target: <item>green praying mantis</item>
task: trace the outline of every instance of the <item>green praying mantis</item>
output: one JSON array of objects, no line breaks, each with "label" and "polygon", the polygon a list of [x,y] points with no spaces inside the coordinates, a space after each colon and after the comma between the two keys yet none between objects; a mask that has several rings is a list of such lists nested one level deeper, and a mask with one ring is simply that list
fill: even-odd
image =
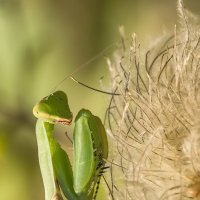
[{"label": "green praying mantis", "polygon": [[92,114],[89,110],[81,109],[78,113],[75,119],[75,126],[73,134],[73,170],[69,159],[67,153],[63,150],[59,144],[54,138],[53,133],[55,123],[60,123],[66,125],[70,125],[72,121],[73,116],[68,104],[68,100],[66,94],[62,91],[57,91],[44,98],[35,105],[33,109],[33,114],[38,118],[36,126],[36,135],[38,147],[38,152],[40,168],[43,180],[45,192],[45,200],[61,200],[62,198],[60,191],[60,188],[65,197],[69,200],[89,200],[96,199],[97,194],[101,177],[107,167],[105,165],[108,154],[108,143],[105,129],[100,119]]}]

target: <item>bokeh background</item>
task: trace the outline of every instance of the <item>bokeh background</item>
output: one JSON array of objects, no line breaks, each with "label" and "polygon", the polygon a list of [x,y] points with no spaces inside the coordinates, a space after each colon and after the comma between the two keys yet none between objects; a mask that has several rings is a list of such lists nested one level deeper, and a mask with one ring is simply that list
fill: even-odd
[{"label": "bokeh background", "polygon": [[[124,25],[128,37],[135,31],[143,49],[145,48],[160,36],[166,32],[172,32],[175,24],[178,20],[176,13],[176,0],[122,0],[108,1],[87,0],[83,1],[79,0],[74,1],[64,0],[0,0],[0,98],[0,200],[11,200],[15,199],[26,200],[43,200],[44,196],[43,185],[39,169],[37,154],[37,147],[35,133],[35,124],[36,120],[32,114],[32,108],[35,103],[43,97],[49,94],[63,78],[71,73],[89,60],[95,58],[93,62],[85,65],[85,67],[78,71],[74,75],[77,79],[91,86],[101,89],[109,91],[110,85],[108,68],[106,62],[106,57],[111,57],[120,40],[118,29],[120,25]],[[87,108],[103,119],[109,98],[107,95],[98,93],[83,87],[75,83],[71,80],[67,79],[57,88],[65,91],[68,95],[71,109],[75,116],[80,108]],[[185,6],[197,15],[200,11],[200,1],[194,0],[185,0]],[[67,138],[63,135],[63,130],[58,132],[56,136],[63,146],[68,147]],[[67,132],[71,135],[72,129],[68,128]]]}]

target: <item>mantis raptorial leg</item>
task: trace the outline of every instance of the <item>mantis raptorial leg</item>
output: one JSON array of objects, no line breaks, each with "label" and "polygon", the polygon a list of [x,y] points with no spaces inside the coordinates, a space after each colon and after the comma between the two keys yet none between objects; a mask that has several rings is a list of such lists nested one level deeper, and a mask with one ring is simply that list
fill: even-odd
[{"label": "mantis raptorial leg", "polygon": [[92,114],[89,110],[83,109],[80,110],[76,117],[73,138],[74,166],[72,171],[71,164],[67,154],[60,146],[53,136],[54,123],[61,123],[65,125],[70,125],[72,118],[72,114],[69,108],[66,94],[62,91],[58,91],[44,98],[34,106],[33,111],[34,115],[39,119],[36,126],[36,131],[38,147],[38,151],[40,166],[45,189],[45,200],[52,200],[57,195],[59,195],[59,189],[56,183],[57,182],[63,193],[68,200],[88,200],[95,199],[97,195],[100,179],[102,174],[106,168],[105,165],[105,160],[108,156],[108,144],[105,129],[100,119]]}]

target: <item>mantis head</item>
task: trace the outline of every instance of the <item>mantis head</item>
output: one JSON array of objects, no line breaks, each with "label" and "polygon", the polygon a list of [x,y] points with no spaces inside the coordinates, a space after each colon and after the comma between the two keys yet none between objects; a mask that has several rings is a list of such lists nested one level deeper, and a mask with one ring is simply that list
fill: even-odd
[{"label": "mantis head", "polygon": [[50,95],[46,97],[45,97],[35,105],[33,109],[33,115],[34,113],[35,117],[40,118],[50,123],[61,123],[65,125],[69,125],[71,123],[73,116],[68,104],[68,100],[66,94],[62,91],[56,91]]}]

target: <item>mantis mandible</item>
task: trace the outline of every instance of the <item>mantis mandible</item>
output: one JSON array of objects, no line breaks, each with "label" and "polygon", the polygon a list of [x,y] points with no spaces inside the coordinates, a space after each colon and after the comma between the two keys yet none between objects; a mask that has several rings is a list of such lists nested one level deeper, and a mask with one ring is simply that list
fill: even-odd
[{"label": "mantis mandible", "polygon": [[36,133],[38,148],[39,163],[44,185],[45,193],[45,200],[54,200],[62,199],[60,188],[65,196],[68,200],[89,200],[96,199],[101,176],[104,171],[107,167],[105,167],[105,161],[108,156],[108,143],[105,129],[100,119],[92,114],[89,110],[81,109],[78,113],[75,119],[75,126],[73,136],[73,153],[74,165],[72,170],[71,164],[67,154],[61,147],[58,142],[54,139],[53,134],[54,126],[57,122],[59,124],[70,125],[72,121],[73,116],[68,104],[68,100],[66,94],[62,91],[57,91],[52,94],[44,98],[35,105],[33,109],[33,114],[38,118],[36,126]]}]

